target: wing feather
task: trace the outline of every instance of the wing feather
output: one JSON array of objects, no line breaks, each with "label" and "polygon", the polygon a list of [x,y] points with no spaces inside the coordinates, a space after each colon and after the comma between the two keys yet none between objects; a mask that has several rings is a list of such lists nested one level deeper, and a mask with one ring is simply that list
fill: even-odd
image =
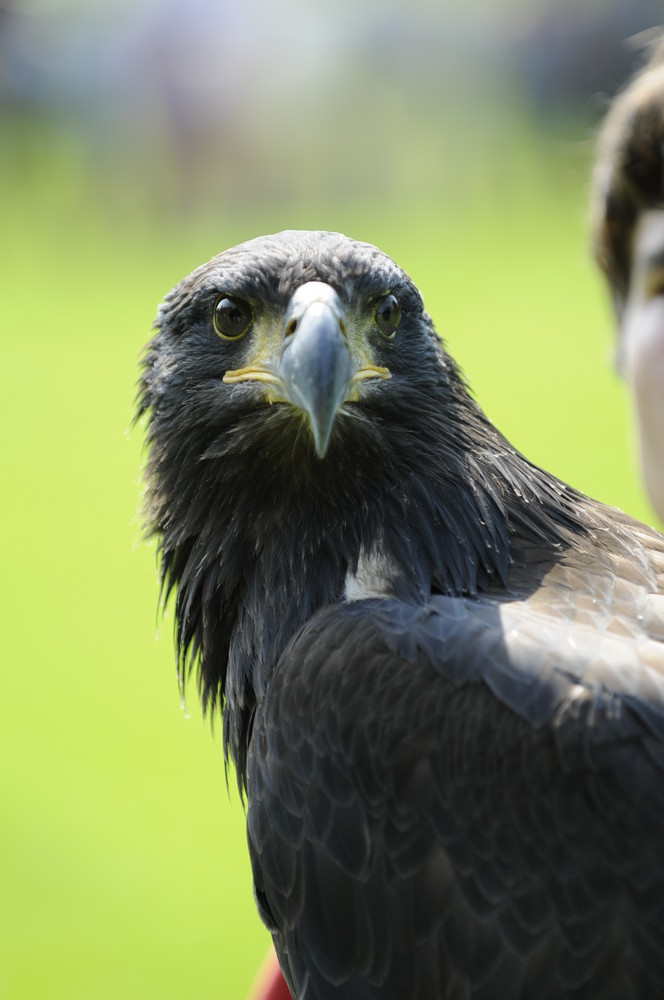
[{"label": "wing feather", "polygon": [[360,601],[327,609],[313,618],[288,646],[255,719],[248,768],[248,833],[258,897],[279,920],[275,941],[298,997],[491,998],[630,996],[635,982],[641,999],[664,996],[664,647],[643,627],[638,637],[598,631],[583,621],[570,621],[524,601],[498,602],[435,596],[423,607],[390,600]]}]

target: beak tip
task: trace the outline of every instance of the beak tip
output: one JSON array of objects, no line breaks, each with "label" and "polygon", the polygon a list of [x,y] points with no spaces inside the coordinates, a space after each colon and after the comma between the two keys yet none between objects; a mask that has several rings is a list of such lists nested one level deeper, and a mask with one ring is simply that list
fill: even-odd
[{"label": "beak tip", "polygon": [[314,444],[314,448],[317,458],[321,460],[324,459],[327,453],[331,434],[331,425],[327,432],[322,437],[316,425],[312,424],[312,432]]}]

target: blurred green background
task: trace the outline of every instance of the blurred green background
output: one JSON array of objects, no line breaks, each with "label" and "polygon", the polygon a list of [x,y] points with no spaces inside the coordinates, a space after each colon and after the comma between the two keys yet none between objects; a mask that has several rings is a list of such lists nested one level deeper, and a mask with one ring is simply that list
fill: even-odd
[{"label": "blurred green background", "polygon": [[231,780],[226,787],[218,727],[202,720],[193,684],[182,710],[175,674],[171,618],[159,624],[154,548],[142,540],[139,512],[142,433],[131,427],[137,363],[160,298],[185,273],[227,245],[280,228],[330,228],[378,244],[409,271],[488,415],[525,454],[585,491],[652,522],[636,471],[627,398],[611,367],[613,317],[588,251],[587,206],[593,133],[607,101],[636,58],[625,39],[654,23],[653,5],[615,2],[561,3],[323,4],[313,12],[303,3],[141,2],[111,4],[35,3],[0,8],[0,294],[3,546],[0,580],[4,654],[0,733],[0,994],[3,998],[243,997],[269,941],[254,911],[241,803]]}]

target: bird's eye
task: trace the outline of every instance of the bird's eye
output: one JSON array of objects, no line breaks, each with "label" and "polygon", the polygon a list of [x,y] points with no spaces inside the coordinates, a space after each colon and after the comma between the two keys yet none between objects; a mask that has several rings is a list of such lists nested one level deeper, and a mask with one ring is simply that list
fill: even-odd
[{"label": "bird's eye", "polygon": [[386,339],[393,339],[401,319],[401,308],[397,299],[394,294],[388,293],[379,302],[376,310],[375,319],[379,330]]},{"label": "bird's eye", "polygon": [[240,299],[232,298],[226,295],[222,295],[216,300],[214,308],[214,325],[216,332],[225,340],[236,340],[240,338],[247,332],[252,320],[252,313],[249,304]]}]

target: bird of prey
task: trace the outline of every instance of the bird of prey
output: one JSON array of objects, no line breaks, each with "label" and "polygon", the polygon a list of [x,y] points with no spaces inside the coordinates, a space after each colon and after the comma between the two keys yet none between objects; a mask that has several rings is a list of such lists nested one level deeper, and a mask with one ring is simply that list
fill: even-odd
[{"label": "bird of prey", "polygon": [[222,253],[177,284],[162,304],[142,363],[138,411],[147,414],[146,522],[158,540],[163,600],[174,592],[180,673],[196,669],[204,706],[222,708],[224,751],[234,764],[247,807],[247,832],[257,906],[273,937],[285,977],[296,1000],[561,1000],[661,1000],[664,995],[664,539],[655,531],[581,494],[523,458],[486,418],[439,337],[411,278],[379,249],[334,233],[292,231],[256,239]]}]

